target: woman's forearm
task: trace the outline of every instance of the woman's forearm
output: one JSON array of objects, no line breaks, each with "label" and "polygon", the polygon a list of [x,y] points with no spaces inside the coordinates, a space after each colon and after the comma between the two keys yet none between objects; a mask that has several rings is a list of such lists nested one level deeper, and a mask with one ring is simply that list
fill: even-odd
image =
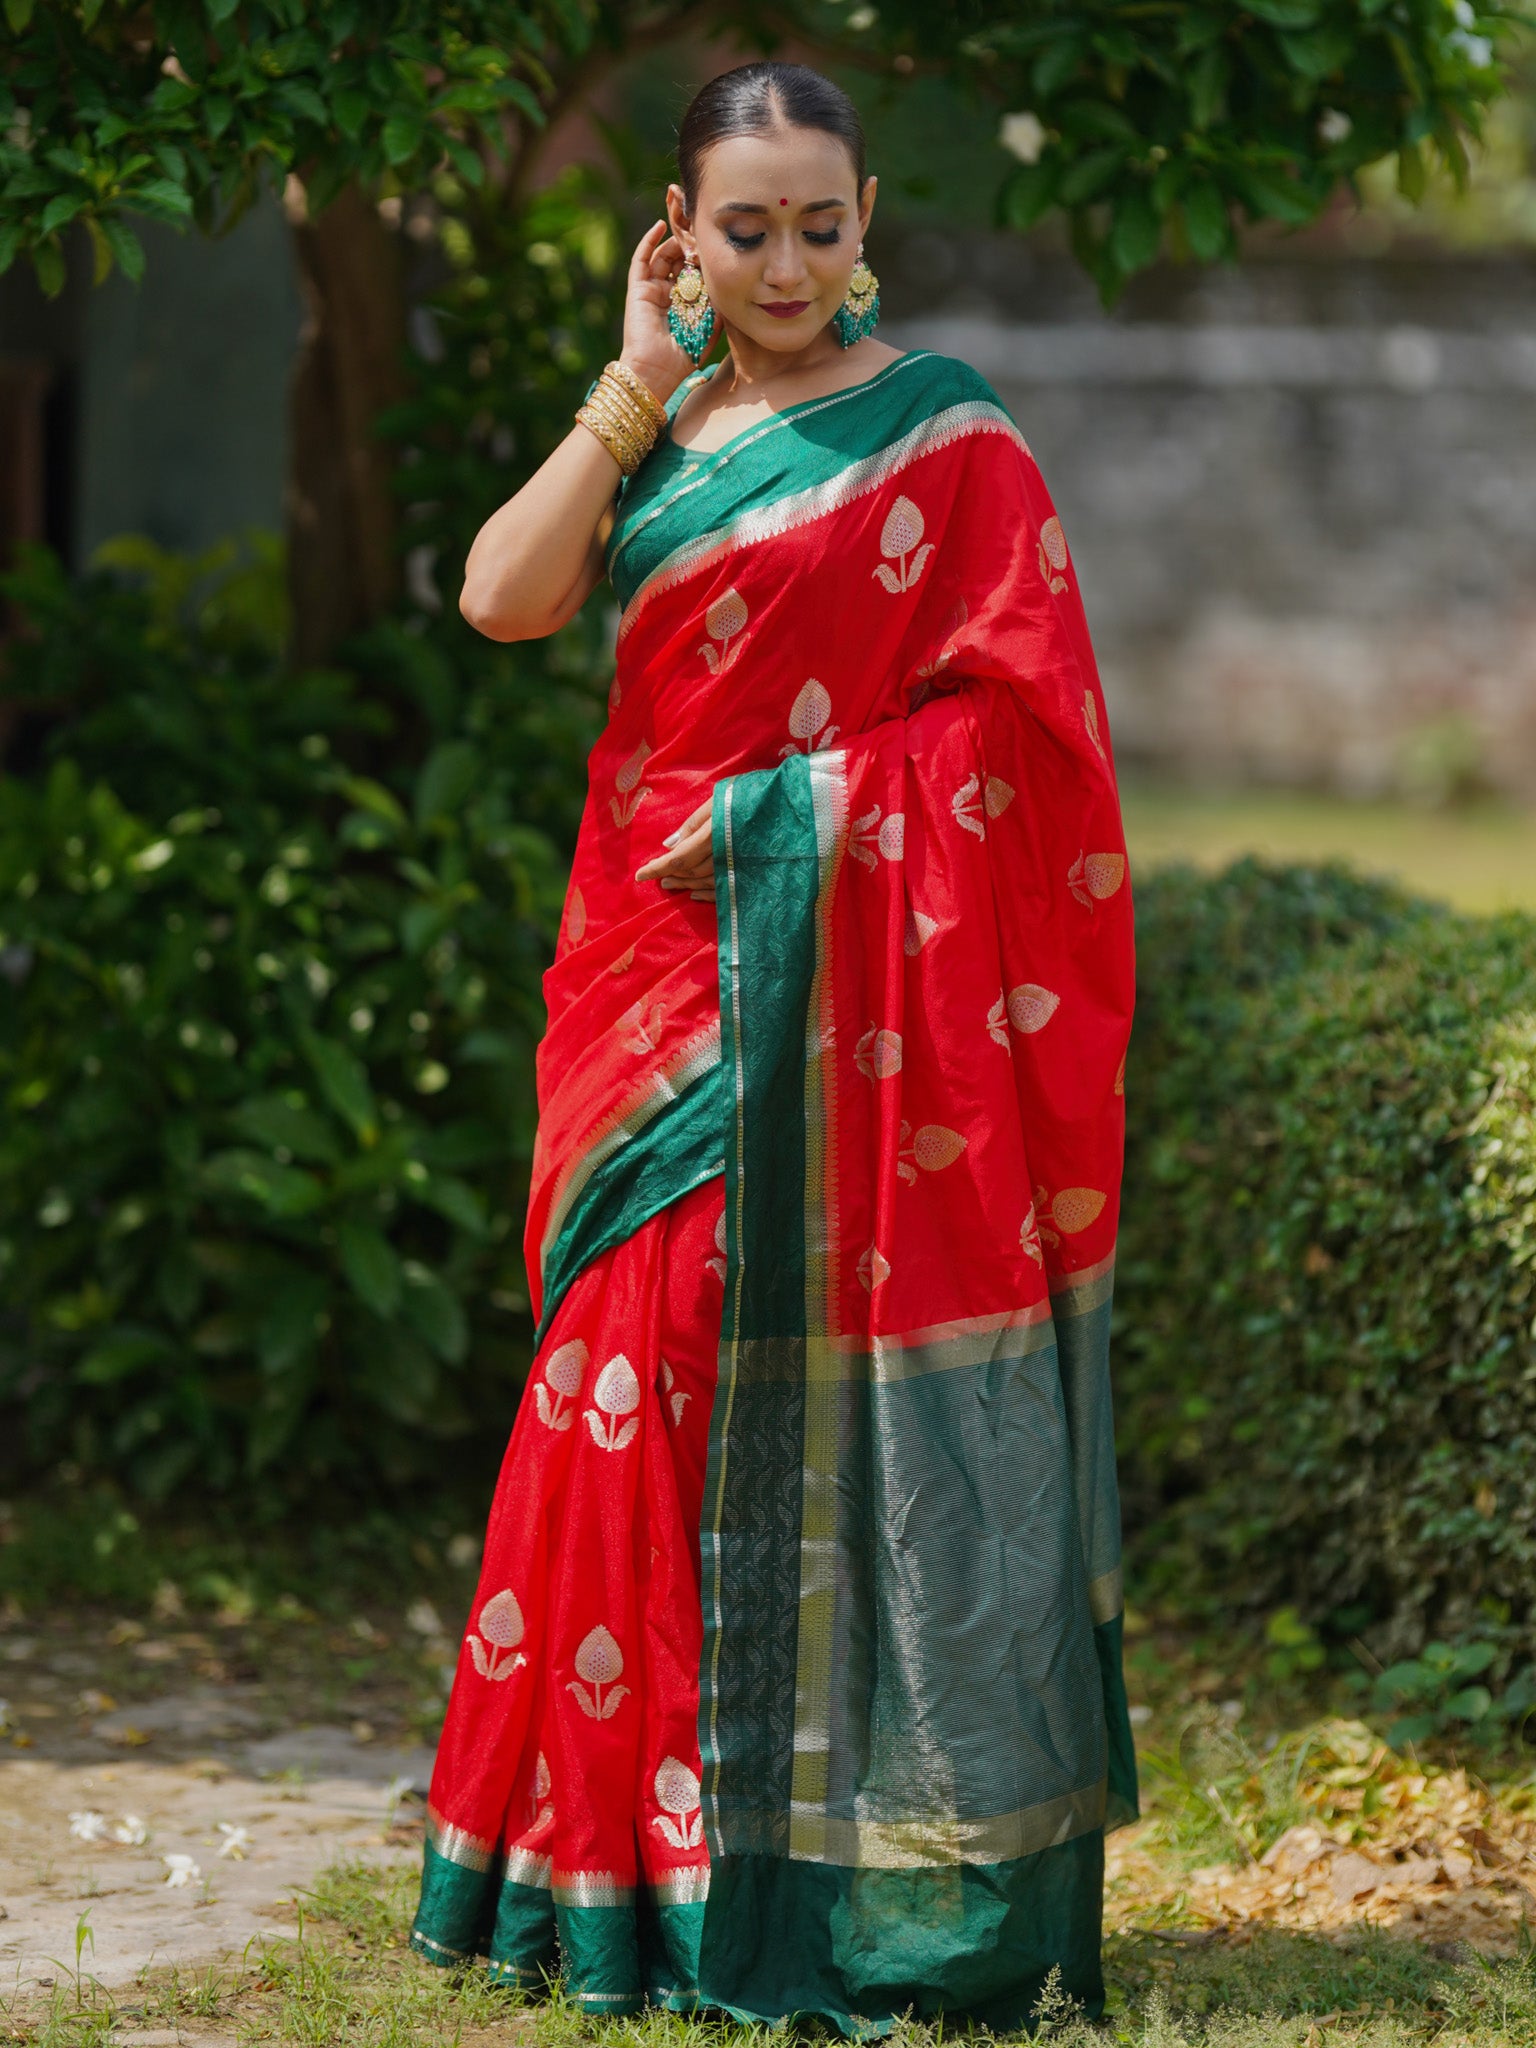
[{"label": "woman's forearm", "polygon": [[587,428],[577,423],[526,485],[486,520],[468,555],[459,609],[477,630],[500,642],[539,637],[552,632],[579,608],[601,574],[600,528],[618,485],[621,470],[613,455]]}]

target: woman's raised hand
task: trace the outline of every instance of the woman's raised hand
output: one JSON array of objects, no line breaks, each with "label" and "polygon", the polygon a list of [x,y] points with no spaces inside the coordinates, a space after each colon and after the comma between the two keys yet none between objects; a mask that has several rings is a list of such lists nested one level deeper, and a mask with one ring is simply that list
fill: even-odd
[{"label": "woman's raised hand", "polygon": [[637,869],[637,880],[655,880],[668,892],[686,892],[695,901],[715,901],[715,889],[712,853],[712,814],[713,798],[711,794],[663,843],[668,850]]},{"label": "woman's raised hand", "polygon": [[692,368],[690,359],[671,337],[667,317],[671,285],[683,263],[684,251],[664,220],[650,227],[635,248],[629,267],[620,360],[642,378],[658,399],[667,400]]}]

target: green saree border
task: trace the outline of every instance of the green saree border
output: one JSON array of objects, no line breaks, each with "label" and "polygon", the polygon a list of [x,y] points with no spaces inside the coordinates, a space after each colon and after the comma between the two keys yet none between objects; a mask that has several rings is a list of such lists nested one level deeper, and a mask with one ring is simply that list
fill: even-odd
[{"label": "green saree border", "polygon": [[[667,406],[668,427],[635,477],[621,486],[616,523],[607,545],[605,567],[623,609],[646,579],[644,571],[631,579],[627,557],[657,524],[686,504],[689,511],[676,522],[685,530],[715,523],[709,509],[712,487],[722,483],[725,502],[732,502],[791,471],[801,478],[835,474],[854,452],[879,444],[910,409],[912,374],[920,365],[949,362],[928,350],[911,350],[862,383],[783,409],[736,435],[714,451],[698,452],[683,448],[671,438],[671,423],[684,398],[713,372],[697,372],[687,378]],[[797,438],[786,461],[784,438],[814,418],[822,419],[815,436]],[[828,425],[842,430],[827,435]]]},{"label": "green saree border", "polygon": [[[547,1857],[482,1853],[481,1846],[468,1851],[470,1861],[441,1852],[430,1838],[425,1846],[421,1898],[410,1938],[410,1946],[439,1968],[467,1968],[483,1959],[491,1982],[531,1993],[546,1993],[558,1986],[587,2012],[619,2016],[636,2013],[648,2004],[689,2012],[698,2004],[698,1961],[710,1871],[678,1871],[657,1882],[625,1885],[602,1873],[552,1874]],[[436,1834],[463,1853],[468,1837],[439,1827]]]},{"label": "green saree border", "polygon": [[717,1060],[667,1103],[625,1143],[590,1171],[545,1259],[543,1308],[534,1343],[541,1344],[564,1296],[581,1271],[604,1251],[616,1246],[683,1195],[724,1172],[722,1133],[724,1106],[722,1071]]},{"label": "green saree border", "polygon": [[[1022,433],[998,400],[992,397],[962,401],[924,418],[904,434],[860,459],[840,458],[822,481],[767,498],[764,504],[729,517],[717,526],[683,540],[649,571],[623,606],[617,637],[622,644],[654,597],[726,556],[786,534],[879,489],[916,460],[955,441],[979,433],[997,433],[1028,449]],[[796,482],[804,475],[806,465],[796,464]]]},{"label": "green saree border", "polygon": [[712,1023],[689,1038],[623,1100],[587,1132],[566,1171],[560,1176],[552,1199],[539,1250],[541,1286],[552,1253],[591,1178],[623,1148],[633,1143],[660,1114],[721,1062],[719,1025]]}]

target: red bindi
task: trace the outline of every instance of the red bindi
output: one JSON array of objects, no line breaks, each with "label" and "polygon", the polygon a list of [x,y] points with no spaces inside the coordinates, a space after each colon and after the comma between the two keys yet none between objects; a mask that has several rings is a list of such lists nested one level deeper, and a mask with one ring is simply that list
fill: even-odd
[{"label": "red bindi", "polygon": [[778,203],[782,206],[788,205],[787,198],[781,197]]}]

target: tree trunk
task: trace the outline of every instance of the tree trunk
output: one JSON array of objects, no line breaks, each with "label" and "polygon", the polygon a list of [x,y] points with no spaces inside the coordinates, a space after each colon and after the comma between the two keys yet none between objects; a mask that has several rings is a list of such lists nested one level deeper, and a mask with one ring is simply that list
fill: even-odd
[{"label": "tree trunk", "polygon": [[406,322],[403,254],[399,239],[361,188],[348,184],[316,219],[295,221],[294,236],[307,314],[290,390],[287,522],[291,657],[298,666],[324,662],[346,636],[371,624],[394,602],[400,587],[393,451],[374,431],[379,412],[405,394]]}]

